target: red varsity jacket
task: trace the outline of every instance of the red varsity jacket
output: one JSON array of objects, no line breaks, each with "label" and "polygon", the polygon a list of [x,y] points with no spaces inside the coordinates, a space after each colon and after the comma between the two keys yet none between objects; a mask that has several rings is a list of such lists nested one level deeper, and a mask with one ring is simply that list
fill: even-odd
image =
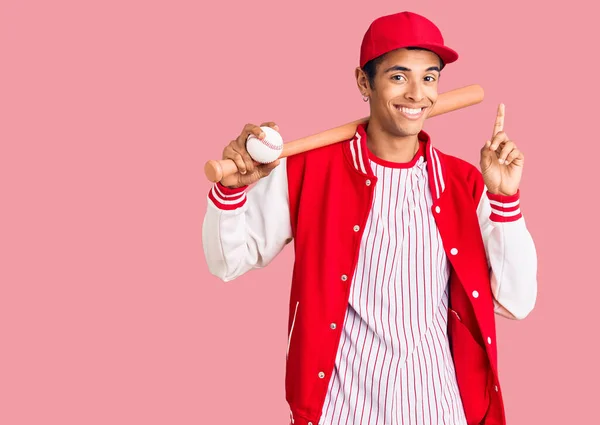
[{"label": "red varsity jacket", "polygon": [[[295,258],[289,306],[288,341],[285,387],[293,425],[318,425],[343,327],[330,328],[330,323],[343,323],[346,311],[352,278],[357,262],[361,238],[370,209],[377,180],[369,166],[365,129],[360,125],[353,139],[286,158],[285,173],[263,179],[253,201],[256,209],[270,209],[274,215],[281,214],[283,231],[277,237],[266,235],[264,244],[260,239],[265,223],[257,224],[252,230],[235,241],[235,235],[259,220],[260,212],[247,210],[245,188],[229,189],[216,185],[209,194],[209,207],[203,233],[206,256],[212,273],[228,281],[251,269],[265,266],[293,237]],[[519,208],[519,193],[509,198],[487,192],[481,173],[473,165],[435,149],[424,131],[419,137],[426,142],[426,157],[434,215],[451,268],[448,331],[460,393],[468,423],[489,425],[506,424],[498,370],[495,313],[514,319],[522,319],[533,309],[536,293],[536,265],[535,249]],[[280,179],[286,187],[275,194],[276,179]],[[494,245],[486,250],[486,240],[495,236]],[[508,251],[513,256],[508,267],[505,257]],[[288,205],[267,205],[277,199]],[[494,232],[504,232],[501,237],[490,235]]]}]

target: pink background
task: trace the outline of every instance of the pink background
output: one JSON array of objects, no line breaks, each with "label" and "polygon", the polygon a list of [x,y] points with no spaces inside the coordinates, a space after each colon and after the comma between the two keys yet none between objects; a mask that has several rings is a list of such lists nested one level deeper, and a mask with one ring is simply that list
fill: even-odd
[{"label": "pink background", "polygon": [[201,227],[210,185],[202,173],[205,161],[220,157],[223,146],[248,122],[277,121],[287,142],[368,115],[353,78],[361,39],[370,21],[380,15],[408,9],[426,15],[440,26],[448,44],[459,52],[461,58],[442,72],[441,92],[476,82],[485,88],[486,100],[479,105],[429,120],[426,128],[439,148],[478,165],[479,149],[491,132],[498,101],[506,104],[506,130],[526,154],[522,207],[539,252],[539,301],[533,314],[523,322],[499,321],[501,375],[510,425],[592,423],[596,418],[599,371],[598,333],[597,212],[592,203],[596,192],[598,144],[592,113],[598,94],[596,60],[597,22],[581,0],[530,7],[526,1],[478,2],[441,2],[257,1],[249,3],[186,1],[51,1],[3,0],[0,4],[0,283],[0,424],[287,424],[288,414],[284,393],[287,306],[294,250],[289,247],[267,268],[225,285],[208,273],[201,246]]}]

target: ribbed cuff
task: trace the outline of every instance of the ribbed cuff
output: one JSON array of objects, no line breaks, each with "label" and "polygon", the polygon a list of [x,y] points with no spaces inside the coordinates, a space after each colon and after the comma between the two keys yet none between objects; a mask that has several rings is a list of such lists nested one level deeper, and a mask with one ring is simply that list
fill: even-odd
[{"label": "ribbed cuff", "polygon": [[492,211],[490,218],[492,221],[499,222],[511,222],[519,220],[522,216],[520,205],[520,191],[519,189],[515,195],[509,196],[500,195],[487,192],[487,196],[491,205]]},{"label": "ribbed cuff", "polygon": [[243,206],[246,201],[246,192],[247,186],[232,189],[222,185],[220,182],[214,184],[209,193],[209,198],[217,208],[224,210],[234,210]]}]

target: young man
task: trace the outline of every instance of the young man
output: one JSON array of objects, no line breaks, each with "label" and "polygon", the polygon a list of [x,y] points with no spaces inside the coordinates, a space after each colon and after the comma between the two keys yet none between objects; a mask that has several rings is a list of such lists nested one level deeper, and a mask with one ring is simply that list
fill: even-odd
[{"label": "young man", "polygon": [[286,395],[294,425],[505,424],[505,416],[498,376],[495,313],[513,319],[524,319],[535,305],[537,261],[535,248],[519,208],[520,182],[525,158],[503,130],[504,108],[500,106],[492,137],[481,149],[480,171],[468,163],[438,151],[421,127],[437,99],[440,70],[459,56],[445,45],[439,29],[425,17],[406,12],[379,18],[372,23],[364,37],[356,77],[363,99],[370,102],[370,120],[367,126],[359,126],[353,139],[256,167],[243,147],[250,133],[262,138],[259,126],[249,125],[225,148],[223,157],[236,161],[239,173],[218,183],[211,189],[203,229],[203,244],[210,272],[228,282],[252,269],[264,267],[293,239],[295,258],[289,310],[289,333],[286,373]]}]

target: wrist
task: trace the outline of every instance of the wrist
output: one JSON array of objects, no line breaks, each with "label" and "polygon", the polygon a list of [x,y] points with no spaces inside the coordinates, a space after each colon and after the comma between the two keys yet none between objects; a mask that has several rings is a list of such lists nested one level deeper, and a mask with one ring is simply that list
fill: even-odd
[{"label": "wrist", "polygon": [[217,187],[218,185],[219,189],[224,190],[230,192],[236,191],[239,189],[243,189],[247,188],[247,185],[226,185],[220,182],[217,182]]},{"label": "wrist", "polygon": [[499,190],[497,190],[487,189],[487,193],[488,193],[495,196],[509,197],[513,197],[517,195],[519,193],[519,189],[516,190],[518,191],[511,193],[506,193]]}]

